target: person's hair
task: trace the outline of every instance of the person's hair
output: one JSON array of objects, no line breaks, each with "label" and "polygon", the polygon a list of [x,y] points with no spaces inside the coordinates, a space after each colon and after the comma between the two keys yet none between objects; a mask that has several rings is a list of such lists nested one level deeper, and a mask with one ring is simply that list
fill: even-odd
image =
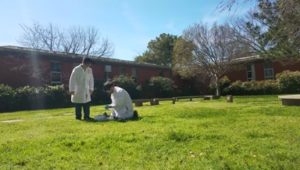
[{"label": "person's hair", "polygon": [[93,62],[91,58],[85,57],[82,59],[82,63],[85,64],[92,64]]},{"label": "person's hair", "polygon": [[103,87],[105,92],[106,91],[109,90],[113,85],[114,87],[114,82],[112,80],[108,80],[104,83]]}]

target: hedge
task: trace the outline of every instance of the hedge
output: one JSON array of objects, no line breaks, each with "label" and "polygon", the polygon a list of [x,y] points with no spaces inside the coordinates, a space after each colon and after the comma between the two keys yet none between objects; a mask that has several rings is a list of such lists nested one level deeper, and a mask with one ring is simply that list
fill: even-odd
[{"label": "hedge", "polygon": [[[26,87],[13,88],[4,84],[0,84],[0,112],[23,110],[54,108],[60,108],[72,106],[68,92],[63,85],[56,86],[34,87],[24,86]],[[133,99],[140,98],[163,97],[168,97],[173,95],[174,90],[173,86],[173,82],[171,79],[162,77],[154,77],[146,84],[142,85],[138,85],[134,79],[130,77],[122,76],[123,75],[114,78],[117,85],[127,90]],[[92,96],[92,105],[104,104],[110,102],[110,96],[103,91],[103,85],[104,81],[95,81],[95,87],[94,92]]]},{"label": "hedge", "polygon": [[285,71],[276,75],[276,79],[278,80],[279,89],[280,88],[282,93],[300,93],[300,71],[290,72],[292,71]]},{"label": "hedge", "polygon": [[55,108],[66,107],[71,105],[70,100],[70,98],[67,92],[64,88],[63,86],[57,86],[35,87],[31,87],[27,86],[14,89],[6,85],[0,84],[0,99],[1,103],[0,108],[0,112],[8,111],[27,110],[32,109],[51,108]]},{"label": "hedge", "polygon": [[231,83],[228,87],[224,88],[222,94],[225,95],[229,94],[236,95],[262,95],[279,94],[280,92],[279,85],[278,87],[278,82],[274,80],[267,80],[263,81],[252,81],[244,82],[238,81]]},{"label": "hedge", "polygon": [[276,80],[253,81],[249,81],[245,82],[237,81],[232,83],[227,87],[223,89],[222,94],[224,95],[228,94],[237,95],[256,95],[273,94],[277,94],[296,93],[300,93],[300,72],[298,71],[293,72],[289,71],[285,71],[276,75]]}]

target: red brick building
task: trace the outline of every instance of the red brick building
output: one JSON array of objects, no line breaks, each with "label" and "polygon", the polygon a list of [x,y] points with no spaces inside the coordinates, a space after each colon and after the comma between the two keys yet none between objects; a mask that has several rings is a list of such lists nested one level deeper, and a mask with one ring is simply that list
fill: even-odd
[{"label": "red brick building", "polygon": [[[15,87],[28,85],[33,86],[38,86],[48,84],[68,84],[69,78],[73,67],[81,63],[82,56],[78,55],[73,55],[57,52],[52,52],[12,46],[2,46],[0,49],[0,83],[6,84]],[[123,74],[124,75],[133,76],[140,85],[147,80],[154,76],[162,76],[171,78],[172,74],[170,68],[166,67],[148,64],[139,64],[132,61],[128,61],[109,58],[100,58],[94,59],[94,63],[92,67],[95,81],[99,80],[103,81],[110,78]]]},{"label": "red brick building", "polygon": [[226,76],[233,82],[238,80],[243,81],[249,81],[254,80],[258,81],[263,80],[274,79],[276,78],[276,74],[280,73],[286,70],[295,71],[300,71],[300,60],[270,60],[257,56],[249,56],[251,57],[247,57],[236,59],[234,62],[232,69]]}]

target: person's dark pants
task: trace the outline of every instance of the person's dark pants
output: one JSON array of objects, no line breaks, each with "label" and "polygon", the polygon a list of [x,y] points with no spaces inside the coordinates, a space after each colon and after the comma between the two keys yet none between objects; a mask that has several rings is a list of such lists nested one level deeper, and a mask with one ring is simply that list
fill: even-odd
[{"label": "person's dark pants", "polygon": [[89,119],[90,117],[90,107],[89,103],[75,103],[75,113],[76,119],[79,119],[80,120],[82,116],[82,107],[83,109],[84,115],[84,119]]}]

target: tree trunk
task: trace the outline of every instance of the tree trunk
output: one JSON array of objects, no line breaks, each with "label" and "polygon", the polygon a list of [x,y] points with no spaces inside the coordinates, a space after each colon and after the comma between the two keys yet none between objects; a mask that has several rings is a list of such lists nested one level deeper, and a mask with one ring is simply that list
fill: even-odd
[{"label": "tree trunk", "polygon": [[215,82],[216,92],[216,96],[220,96],[220,90],[219,83],[219,79],[217,75],[215,75]]}]

